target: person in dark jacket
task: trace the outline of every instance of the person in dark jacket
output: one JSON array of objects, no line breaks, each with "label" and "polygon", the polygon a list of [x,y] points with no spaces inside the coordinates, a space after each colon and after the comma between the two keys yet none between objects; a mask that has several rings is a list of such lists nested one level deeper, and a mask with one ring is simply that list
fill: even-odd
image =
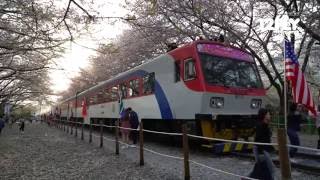
[{"label": "person in dark jacket", "polygon": [[24,120],[22,120],[20,124],[20,129],[19,127],[20,132],[24,133],[22,132],[24,132],[25,124]]},{"label": "person in dark jacket", "polygon": [[317,149],[320,149],[320,105],[318,105],[318,109],[316,119],[316,128],[318,129],[319,141],[318,139]]},{"label": "person in dark jacket", "polygon": [[[139,125],[139,119],[137,113],[135,111],[134,112],[130,106],[129,108],[127,108],[129,115],[129,119],[131,128],[133,129],[137,129]],[[133,144],[136,144],[137,143],[138,135],[138,131],[136,130],[131,130],[130,132],[130,136],[133,142]]]},{"label": "person in dark jacket", "polygon": [[[288,116],[287,117],[287,132],[291,145],[299,146],[300,144],[300,142],[299,137],[297,132],[301,131],[300,130],[300,125],[303,119],[303,117],[299,111],[297,111],[297,104],[293,103],[290,107]],[[289,154],[291,158],[294,157],[294,156],[298,150],[297,148],[290,147]]]},{"label": "person in dark jacket", "polygon": [[[269,145],[256,145],[254,149],[255,156],[256,158],[256,162],[252,171],[249,175],[249,177],[264,180],[273,180],[274,178],[274,166],[270,157],[269,153],[273,151],[275,151],[274,150],[273,146]],[[261,108],[258,113],[258,122],[256,128],[255,142],[262,143],[271,143],[271,139],[272,133],[270,128],[269,127],[269,123],[271,119],[270,113],[267,109]]]},{"label": "person in dark jacket", "polygon": [[0,115],[0,135],[1,133],[1,132],[5,125],[5,123]]}]

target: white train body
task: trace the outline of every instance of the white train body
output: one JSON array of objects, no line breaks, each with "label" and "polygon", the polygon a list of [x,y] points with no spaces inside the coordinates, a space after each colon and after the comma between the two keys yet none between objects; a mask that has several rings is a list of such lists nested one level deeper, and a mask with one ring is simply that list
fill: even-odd
[{"label": "white train body", "polygon": [[[114,119],[119,118],[119,97],[114,98],[120,90],[123,98],[123,103],[125,107],[130,107],[137,112],[140,119],[156,120],[164,123],[179,120],[194,120],[198,117],[203,117],[215,120],[218,116],[241,117],[248,117],[257,114],[258,109],[264,104],[262,99],[265,94],[257,69],[252,57],[247,53],[239,49],[214,42],[206,41],[197,41],[160,56],[104,82],[60,103],[61,113],[61,117],[66,118],[83,118],[82,113],[83,108],[81,105],[84,99],[87,103],[87,115],[84,119],[85,124],[89,124],[91,119]],[[203,75],[205,70],[212,68],[214,63],[210,65],[211,59],[205,61],[200,58],[211,58],[215,53],[219,54],[219,58],[223,55],[236,63],[243,63],[242,67],[247,68],[246,64],[250,64],[249,71],[240,73],[256,73],[252,75],[248,75],[258,82],[254,85],[241,87],[233,86],[229,86],[233,79],[228,80],[212,80],[220,83],[212,85],[205,81],[209,78],[214,79],[215,75],[214,72],[207,76]],[[138,96],[132,96],[135,88],[130,88],[130,80],[137,80],[131,84],[138,83]],[[149,82],[153,88],[152,92],[145,93],[144,76],[145,82]],[[214,67],[223,66],[229,67],[223,64],[224,59],[217,59],[222,64],[216,63]],[[122,92],[119,84],[126,83],[127,88]],[[229,71],[235,74],[230,76],[237,76],[233,69]],[[233,60],[239,56],[240,60]],[[202,50],[207,47],[209,50]],[[122,93],[124,92],[128,95],[126,96]],[[225,73],[221,70],[220,74]],[[242,80],[238,78],[239,83]],[[111,98],[113,89],[113,98]],[[225,79],[229,78],[228,74]],[[215,52],[219,47],[219,51]],[[203,65],[207,62],[207,66]]]}]

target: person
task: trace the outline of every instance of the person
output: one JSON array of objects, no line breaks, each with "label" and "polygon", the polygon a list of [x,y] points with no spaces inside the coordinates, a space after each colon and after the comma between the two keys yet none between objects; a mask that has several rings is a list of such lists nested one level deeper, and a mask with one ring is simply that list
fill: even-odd
[{"label": "person", "polygon": [[[297,110],[297,104],[294,103],[290,105],[290,107],[289,112],[287,118],[288,122],[287,123],[287,132],[290,142],[291,145],[299,146],[300,144],[299,136],[298,136],[297,132],[300,131],[300,125],[303,119],[303,117],[301,113]],[[289,154],[291,158],[294,157],[294,156],[298,150],[297,148],[291,147],[290,146]]]},{"label": "person", "polygon": [[[274,178],[274,163],[273,165],[272,160],[270,157],[270,152],[274,151],[274,150],[273,146],[269,145],[256,145],[254,148],[254,152],[256,159],[256,161],[253,169],[249,175],[250,178],[254,178],[264,180],[273,180]],[[271,119],[270,113],[267,109],[261,108],[258,113],[258,122],[256,127],[255,142],[262,143],[271,143],[271,139],[272,133],[270,128],[269,127],[269,123]]]},{"label": "person", "polygon": [[2,118],[2,116],[0,116],[0,135],[3,128],[4,128],[5,124]]},{"label": "person", "polygon": [[318,140],[317,149],[320,149],[320,105],[318,105],[318,110],[316,118],[316,127],[318,131],[319,139]]},{"label": "person", "polygon": [[123,148],[128,147],[129,141],[129,136],[130,130],[128,129],[122,129],[123,128],[130,128],[130,124],[129,117],[128,109],[125,109],[124,112],[121,113],[120,123],[121,123],[121,134],[123,142],[127,144],[121,147]]},{"label": "person", "polygon": [[[132,129],[137,129],[139,125],[139,121],[137,113],[135,111],[134,112],[130,106],[128,109],[129,117],[129,119],[130,125]],[[138,131],[136,130],[131,130],[130,132],[130,136],[133,142],[133,144],[137,144],[138,135]]]},{"label": "person", "polygon": [[20,132],[22,132],[23,134],[25,125],[25,123],[23,119],[20,124],[20,129],[19,127]]}]

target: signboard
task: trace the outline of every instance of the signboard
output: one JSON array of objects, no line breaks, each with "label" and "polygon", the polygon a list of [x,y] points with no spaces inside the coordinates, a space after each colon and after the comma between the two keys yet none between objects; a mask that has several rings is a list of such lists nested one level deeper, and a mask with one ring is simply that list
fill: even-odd
[{"label": "signboard", "polygon": [[247,61],[250,62],[254,62],[253,57],[249,54],[246,52],[239,49],[226,46],[218,44],[198,44],[197,47],[198,52],[201,52],[210,54],[234,59]]}]

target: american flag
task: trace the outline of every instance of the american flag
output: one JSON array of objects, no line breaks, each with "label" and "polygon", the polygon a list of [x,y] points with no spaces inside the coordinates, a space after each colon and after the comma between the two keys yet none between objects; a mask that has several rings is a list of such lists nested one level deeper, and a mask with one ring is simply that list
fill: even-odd
[{"label": "american flag", "polygon": [[299,67],[299,63],[297,57],[294,52],[294,49],[292,43],[287,40],[285,40],[285,63],[286,77],[291,83],[292,87],[293,99],[295,103],[302,104],[306,106],[313,114],[316,114],[315,104],[314,103],[312,94],[309,88],[303,73]]}]

